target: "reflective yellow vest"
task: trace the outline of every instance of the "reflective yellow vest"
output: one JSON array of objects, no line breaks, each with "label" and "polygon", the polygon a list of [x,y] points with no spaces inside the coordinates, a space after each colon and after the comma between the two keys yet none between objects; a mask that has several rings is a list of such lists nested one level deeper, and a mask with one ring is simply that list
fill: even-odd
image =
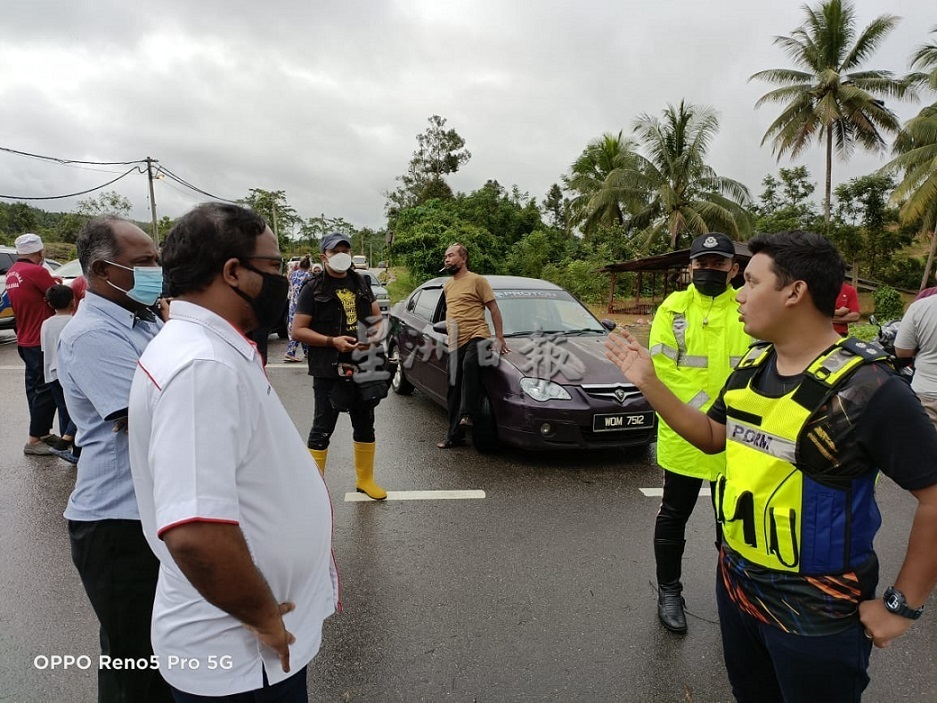
[{"label": "reflective yellow vest", "polygon": [[[703,296],[691,284],[686,290],[671,294],[658,308],[653,321],[649,339],[649,349],[657,376],[681,401],[705,412],[715,400],[735,365],[746,353],[752,340],[744,331],[735,299],[736,291],[730,287],[718,297]],[[682,438],[658,417],[657,461],[665,470],[710,481],[724,468],[724,454],[707,455]]]},{"label": "reflective yellow vest", "polygon": [[[863,364],[887,359],[882,350],[851,338],[841,340],[809,365],[800,384],[781,398],[766,398],[751,386],[756,371],[772,356],[773,346],[766,344],[755,344],[726,383],[726,469],[716,480],[715,508],[727,545],[751,561],[769,569],[813,575],[841,573],[859,565],[872,553],[872,541],[881,521],[874,498],[875,470],[851,479],[830,471],[824,476],[809,476],[798,463],[798,442],[808,421]],[[830,454],[829,460],[835,467],[836,457]]]}]

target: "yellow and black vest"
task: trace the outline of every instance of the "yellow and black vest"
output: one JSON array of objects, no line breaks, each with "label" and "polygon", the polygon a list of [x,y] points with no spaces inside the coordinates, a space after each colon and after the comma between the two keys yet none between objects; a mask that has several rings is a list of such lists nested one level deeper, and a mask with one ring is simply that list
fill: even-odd
[{"label": "yellow and black vest", "polygon": [[[851,338],[842,340],[811,362],[798,386],[780,398],[761,395],[752,385],[755,374],[775,352],[770,344],[754,344],[726,383],[726,471],[716,479],[716,511],[726,543],[745,558],[768,569],[814,575],[840,573],[860,565],[872,552],[872,541],[881,521],[874,498],[876,469],[851,478],[836,477],[836,471],[813,477],[798,460],[798,442],[809,420],[862,365],[887,359],[880,348]],[[832,452],[827,457],[834,469],[837,458]]]}]

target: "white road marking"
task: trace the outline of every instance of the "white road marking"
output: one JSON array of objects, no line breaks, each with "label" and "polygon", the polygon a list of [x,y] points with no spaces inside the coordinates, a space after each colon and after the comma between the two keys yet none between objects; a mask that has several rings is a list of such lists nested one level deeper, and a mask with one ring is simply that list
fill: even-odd
[{"label": "white road marking", "polygon": [[[663,493],[663,487],[659,487],[657,488],[640,488],[639,490],[643,493],[645,497],[662,497]],[[711,490],[709,486],[704,485],[701,489],[699,495],[702,496],[711,496]]]},{"label": "white road marking", "polygon": [[[388,491],[387,500],[449,500],[472,499],[482,499],[486,497],[484,490],[427,490],[423,491]],[[373,500],[365,494],[358,492],[347,492],[345,496],[345,502],[361,502]]]}]

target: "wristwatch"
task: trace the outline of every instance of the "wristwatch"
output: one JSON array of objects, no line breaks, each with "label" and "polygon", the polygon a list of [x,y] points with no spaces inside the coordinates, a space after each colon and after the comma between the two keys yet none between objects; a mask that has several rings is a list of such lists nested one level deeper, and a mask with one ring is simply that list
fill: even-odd
[{"label": "wristwatch", "polygon": [[893,587],[889,587],[883,594],[883,599],[886,609],[892,613],[910,619],[915,620],[919,618],[924,610],[924,605],[917,609],[908,608],[904,594]]}]

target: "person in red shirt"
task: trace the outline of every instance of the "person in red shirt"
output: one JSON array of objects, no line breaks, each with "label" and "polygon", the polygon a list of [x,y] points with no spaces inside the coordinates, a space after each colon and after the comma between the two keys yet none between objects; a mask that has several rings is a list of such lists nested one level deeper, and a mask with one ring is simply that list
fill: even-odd
[{"label": "person in red shirt", "polygon": [[857,291],[854,287],[849,284],[844,282],[837,298],[833,321],[833,326],[836,331],[842,337],[848,336],[848,323],[854,322],[858,320],[860,316],[860,309]]},{"label": "person in red shirt", "polygon": [[18,352],[25,364],[25,387],[30,416],[29,436],[23,452],[28,455],[53,456],[52,446],[60,439],[50,434],[56,409],[53,393],[44,379],[44,369],[40,334],[42,323],[55,313],[45,300],[45,292],[56,282],[44,265],[44,244],[37,234],[27,233],[18,237],[15,242],[18,259],[7,272],[6,287],[15,318]]}]

